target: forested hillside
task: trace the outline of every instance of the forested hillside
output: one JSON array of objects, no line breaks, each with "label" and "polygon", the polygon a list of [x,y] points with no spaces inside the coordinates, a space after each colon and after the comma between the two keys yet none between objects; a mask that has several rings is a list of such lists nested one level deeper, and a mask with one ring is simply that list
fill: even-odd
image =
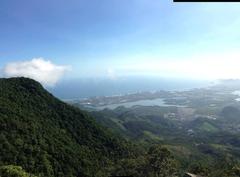
[{"label": "forested hillside", "polygon": [[[119,108],[113,111],[107,110],[91,113],[92,117],[86,112],[62,102],[49,93],[37,82],[33,80],[24,78],[13,78],[9,79],[0,79],[0,177],[28,177],[32,176],[41,177],[96,177],[119,176],[156,177],[171,177],[182,176],[187,172],[198,174],[207,177],[236,177],[240,175],[238,135],[227,134],[223,132],[219,133],[220,127],[211,121],[203,119],[198,119],[179,130],[179,123],[164,118],[158,111],[168,111],[168,109],[159,110],[155,108],[151,113],[150,108],[145,109],[137,107],[132,109]],[[188,126],[193,127],[197,130],[195,136],[185,134],[183,130],[188,130]],[[221,114],[227,116],[233,110],[227,107]],[[236,119],[237,115],[228,119]],[[99,123],[95,122],[96,119]]]},{"label": "forested hillside", "polygon": [[134,106],[130,108],[120,107],[112,110],[106,109],[99,111],[92,111],[91,113],[96,120],[101,124],[124,136],[127,139],[147,148],[154,144],[159,144],[169,150],[178,162],[178,171],[186,172],[186,171],[206,177],[233,177],[240,176],[240,153],[239,114],[239,109],[236,107],[224,107],[219,113],[219,119],[210,119],[206,116],[199,116],[189,120],[182,120],[177,118],[177,107],[141,106]]},{"label": "forested hillside", "polygon": [[0,137],[0,166],[7,165],[19,165],[25,170],[36,175],[41,176],[104,176],[106,172],[105,167],[116,160],[128,156],[129,152],[128,143],[124,140],[114,135],[97,124],[88,114],[60,101],[47,92],[40,84],[30,79],[22,78],[12,78],[10,79],[0,79],[0,128],[1,132]]}]

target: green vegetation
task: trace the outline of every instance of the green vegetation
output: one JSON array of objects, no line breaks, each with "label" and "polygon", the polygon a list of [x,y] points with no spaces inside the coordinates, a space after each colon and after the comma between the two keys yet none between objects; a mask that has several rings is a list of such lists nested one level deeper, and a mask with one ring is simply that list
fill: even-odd
[{"label": "green vegetation", "polygon": [[0,176],[3,177],[36,177],[35,175],[27,173],[27,172],[22,169],[23,168],[19,166],[7,165],[8,166],[4,166],[0,167]]},{"label": "green vegetation", "polygon": [[221,117],[218,119],[211,119],[212,117],[203,116],[199,116],[193,119],[179,120],[175,117],[179,116],[178,110],[165,107],[157,107],[135,106],[137,107],[128,108],[120,107],[111,111],[107,109],[100,111],[91,112],[98,122],[121,134],[126,138],[148,149],[153,144],[160,144],[171,152],[179,163],[178,170],[179,173],[183,173],[187,171],[196,174],[212,177],[216,177],[220,174],[227,176],[231,176],[234,165],[239,166],[240,160],[240,135],[238,132],[238,124],[240,112],[237,108],[231,107],[225,107],[213,117]]},{"label": "green vegetation", "polygon": [[200,128],[201,129],[204,131],[212,132],[216,132],[219,130],[211,124],[207,122],[204,122]]},{"label": "green vegetation", "polygon": [[104,176],[107,168],[111,162],[130,155],[129,143],[123,139],[114,135],[110,131],[106,131],[103,127],[98,125],[88,114],[64,103],[60,101],[44,90],[40,84],[32,80],[23,78],[13,78],[11,79],[0,79],[0,128],[1,132],[0,137],[0,166],[12,164],[21,166],[27,171],[36,175],[41,176]]},{"label": "green vegetation", "polygon": [[30,176],[47,177],[97,177],[114,176],[119,174],[126,175],[133,175],[150,177],[162,175],[166,176],[170,176],[176,173],[175,162],[174,158],[168,150],[160,146],[151,147],[148,151],[138,146],[132,144],[108,130],[104,127],[97,124],[94,119],[85,112],[64,103],[54,97],[50,94],[38,83],[30,79],[22,78],[13,78],[9,79],[0,79],[0,128],[1,132],[0,137],[0,177],[26,177]]},{"label": "green vegetation", "polygon": [[234,106],[224,107],[215,116],[220,118],[216,120],[208,117],[200,116],[194,119],[178,120],[179,115],[192,115],[193,109],[179,109],[175,107],[151,107],[137,106],[130,108],[120,107],[114,110],[95,111],[88,113],[77,108],[64,103],[54,97],[49,93],[38,83],[30,79],[22,78],[13,78],[9,79],[0,79],[0,177],[66,177],[96,177],[119,176],[156,177],[166,177],[183,176],[184,172],[188,172],[208,177],[235,177],[240,176],[240,135],[238,131],[240,110]]},{"label": "green vegetation", "polygon": [[173,156],[172,155],[167,149],[163,147],[158,145],[155,145],[150,148],[149,149],[147,153],[140,155],[136,158],[132,159],[125,159],[121,161],[120,162],[116,167],[115,170],[116,175],[120,176],[131,175],[139,177],[172,177],[180,175],[178,172],[179,172],[177,168],[177,163]]}]

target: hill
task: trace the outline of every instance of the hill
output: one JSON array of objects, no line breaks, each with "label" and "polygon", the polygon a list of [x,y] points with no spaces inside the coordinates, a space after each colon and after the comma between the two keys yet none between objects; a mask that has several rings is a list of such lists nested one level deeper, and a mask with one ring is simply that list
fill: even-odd
[{"label": "hill", "polygon": [[0,137],[0,166],[7,165],[15,165],[20,166],[28,172],[38,176],[105,176],[107,172],[106,168],[116,159],[129,155],[128,147],[128,143],[124,140],[114,135],[97,124],[87,113],[62,102],[49,93],[37,82],[33,80],[25,78],[11,78],[9,79],[0,79],[0,128],[1,132]]},{"label": "hill", "polygon": [[218,119],[213,119],[208,116],[195,116],[191,119],[179,119],[178,114],[175,108],[171,107],[145,106],[134,106],[130,108],[120,107],[112,110],[108,109],[97,111],[92,111],[91,113],[98,122],[118,133],[130,140],[147,148],[153,144],[160,144],[168,149],[179,163],[178,170],[185,172],[190,172],[201,176],[212,177],[222,176],[231,177],[239,176],[240,150],[239,116],[239,112],[238,108],[228,107],[224,107],[215,115],[213,117],[220,115]]},{"label": "hill", "polygon": [[[225,132],[225,127],[221,126],[222,120],[210,120],[203,117],[188,122],[181,122],[168,112],[176,112],[176,108],[166,107],[148,107],[136,106],[132,108],[119,107],[114,110],[95,111],[90,113],[93,117],[86,112],[62,102],[49,93],[36,81],[24,78],[12,78],[10,79],[0,79],[0,176],[4,177],[15,176],[23,177],[27,176],[48,177],[91,177],[124,176],[150,177],[157,176],[169,177],[182,176],[186,171],[204,176],[238,176],[240,170],[239,137],[238,133]],[[230,115],[234,112],[228,109],[222,111],[221,117]],[[116,136],[112,131],[121,135],[127,139]],[[130,144],[128,140],[134,141],[135,145]],[[95,118],[99,122],[102,126],[95,122]]]}]

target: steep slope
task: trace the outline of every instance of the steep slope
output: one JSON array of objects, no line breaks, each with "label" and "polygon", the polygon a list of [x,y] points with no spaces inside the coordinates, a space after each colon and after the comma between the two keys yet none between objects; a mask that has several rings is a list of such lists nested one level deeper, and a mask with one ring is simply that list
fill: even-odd
[{"label": "steep slope", "polygon": [[127,143],[123,140],[115,136],[100,126],[90,117],[86,113],[81,111],[58,100],[49,93],[38,83],[33,80],[24,78],[11,78],[9,79],[0,79],[0,165],[20,165],[27,171],[36,175],[41,176],[104,176],[105,172],[105,167],[107,167],[109,162],[128,154]]}]

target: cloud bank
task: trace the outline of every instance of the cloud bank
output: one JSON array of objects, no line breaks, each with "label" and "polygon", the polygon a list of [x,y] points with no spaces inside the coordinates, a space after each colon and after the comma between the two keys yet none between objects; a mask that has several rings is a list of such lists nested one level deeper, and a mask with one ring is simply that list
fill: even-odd
[{"label": "cloud bank", "polygon": [[69,70],[69,66],[59,66],[54,64],[50,61],[42,58],[33,58],[32,60],[28,61],[12,62],[7,64],[3,69],[3,73],[5,77],[26,77],[31,78],[38,81],[43,84],[43,85],[52,87],[53,86],[58,82],[67,70]]}]

